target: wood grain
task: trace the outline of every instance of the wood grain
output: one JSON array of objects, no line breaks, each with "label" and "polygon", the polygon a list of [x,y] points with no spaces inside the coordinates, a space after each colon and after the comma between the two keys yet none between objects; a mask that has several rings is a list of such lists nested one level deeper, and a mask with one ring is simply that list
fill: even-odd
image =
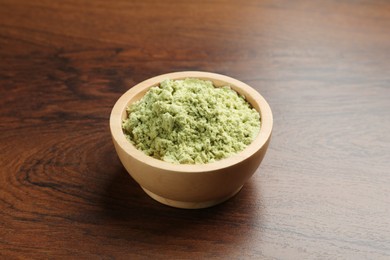
[{"label": "wood grain", "polygon": [[[198,1],[191,3],[180,1],[50,1],[0,0],[0,259],[79,258],[236,259],[390,259],[390,33],[390,3],[386,1],[286,1]],[[108,120],[111,109],[118,97],[131,86],[147,78],[164,73],[184,70],[204,70],[229,75],[247,83],[258,90],[269,102],[274,114],[273,139],[267,154],[257,173],[237,196],[222,205],[204,210],[179,210],[161,205],[149,198],[124,170],[116,156],[109,132]]]}]

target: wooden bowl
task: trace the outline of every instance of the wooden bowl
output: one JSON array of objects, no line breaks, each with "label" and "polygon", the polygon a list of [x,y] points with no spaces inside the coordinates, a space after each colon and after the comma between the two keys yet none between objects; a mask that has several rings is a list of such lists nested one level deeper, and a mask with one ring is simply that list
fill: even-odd
[{"label": "wooden bowl", "polygon": [[[255,90],[244,83],[230,77],[213,73],[190,71],[165,74],[154,77],[137,84],[122,95],[113,107],[110,117],[110,128],[114,145],[120,160],[128,172],[149,196],[161,203],[178,208],[204,208],[218,204],[230,198],[240,191],[245,182],[251,177],[259,166],[267,150],[271,135],[273,124],[272,112],[266,100]],[[245,96],[247,101],[261,114],[261,129],[255,140],[244,150],[227,158],[212,163],[192,165],[186,164],[174,164],[162,161],[151,157],[136,148],[126,139],[121,127],[122,121],[127,117],[126,106],[142,98],[145,93],[153,86],[157,85],[165,79],[183,79],[185,78],[198,78],[212,81],[216,87],[230,85],[232,89]]]}]

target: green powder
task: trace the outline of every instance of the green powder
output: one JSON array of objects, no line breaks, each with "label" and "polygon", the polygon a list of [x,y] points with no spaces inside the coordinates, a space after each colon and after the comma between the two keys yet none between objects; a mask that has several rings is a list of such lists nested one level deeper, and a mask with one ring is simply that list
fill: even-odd
[{"label": "green powder", "polygon": [[212,82],[193,78],[188,78],[183,80],[165,80],[158,86],[153,87],[146,93],[142,99],[134,103],[127,108],[128,118],[123,121],[122,127],[127,138],[135,147],[152,157],[168,162],[179,164],[200,164],[213,162],[230,156],[242,150],[253,141],[260,131],[260,115],[247,101],[228,86],[214,88]]}]

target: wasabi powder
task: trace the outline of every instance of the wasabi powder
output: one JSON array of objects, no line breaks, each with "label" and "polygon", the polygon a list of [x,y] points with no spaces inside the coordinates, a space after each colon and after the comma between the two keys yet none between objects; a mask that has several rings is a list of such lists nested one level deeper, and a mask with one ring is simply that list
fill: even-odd
[{"label": "wasabi powder", "polygon": [[214,87],[211,81],[202,80],[193,78],[188,78],[183,80],[165,80],[158,86],[153,87],[138,101],[132,104],[127,108],[128,118],[123,121],[122,127],[127,139],[138,149],[148,155],[161,160],[177,164],[201,164],[213,162],[228,157],[241,151],[255,139],[260,129],[260,115],[247,101],[228,86],[220,87]]}]

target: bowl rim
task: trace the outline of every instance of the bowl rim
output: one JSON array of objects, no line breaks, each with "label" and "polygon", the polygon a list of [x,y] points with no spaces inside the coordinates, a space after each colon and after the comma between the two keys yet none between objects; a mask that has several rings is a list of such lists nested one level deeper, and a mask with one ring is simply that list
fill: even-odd
[{"label": "bowl rim", "polygon": [[[183,71],[168,73],[156,76],[143,81],[135,85],[125,92],[117,101],[113,107],[110,116],[110,129],[113,140],[124,151],[134,159],[156,168],[174,172],[208,172],[226,168],[239,163],[249,158],[264,146],[270,138],[273,126],[273,117],[271,109],[268,103],[259,92],[248,85],[234,78],[220,74],[200,71]],[[150,88],[157,85],[165,79],[175,79],[196,78],[213,81],[213,84],[220,81],[220,85],[229,85],[235,90],[246,97],[250,96],[253,101],[249,102],[253,107],[258,106],[261,117],[261,126],[260,131],[256,138],[242,151],[223,159],[211,163],[201,164],[176,164],[160,160],[147,155],[136,147],[126,139],[122,129],[122,115],[131,100],[141,92],[145,92]]]}]

